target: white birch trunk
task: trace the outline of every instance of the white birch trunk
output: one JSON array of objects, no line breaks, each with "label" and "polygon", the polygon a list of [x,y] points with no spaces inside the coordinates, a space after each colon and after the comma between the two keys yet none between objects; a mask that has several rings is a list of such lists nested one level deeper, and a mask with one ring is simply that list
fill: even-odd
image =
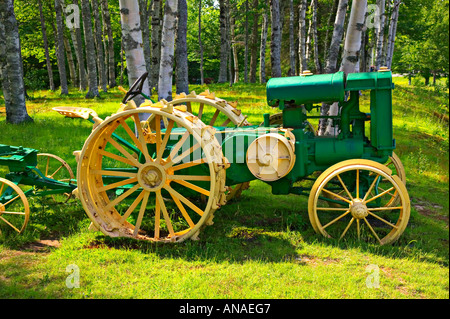
[{"label": "white birch trunk", "polygon": [[165,99],[168,101],[172,100],[173,67],[174,61],[174,55],[175,39],[177,19],[178,1],[176,0],[166,0],[164,17],[163,20],[162,36],[161,41],[161,57],[158,87],[158,99]]},{"label": "white birch trunk", "polygon": [[300,74],[307,70],[306,49],[306,18],[307,0],[300,0],[299,11],[299,54],[300,70]]},{"label": "white birch trunk", "polygon": [[162,0],[153,0],[152,9],[152,16],[151,25],[152,29],[151,34],[151,69],[147,71],[150,73],[150,88],[151,90],[158,85],[159,77],[160,62],[161,46],[161,26],[162,22],[161,15],[161,10]]},{"label": "white birch trunk", "polygon": [[313,48],[314,58],[315,67],[316,69],[316,73],[321,73],[321,68],[319,58],[318,40],[317,27],[317,12],[318,0],[312,0],[311,4],[313,13],[312,14],[312,32],[314,44]]},{"label": "white birch trunk", "polygon": [[[119,0],[121,18],[123,43],[127,66],[129,85],[131,86],[140,76],[146,72],[146,67],[143,49],[143,42],[140,24],[139,6],[137,0]],[[150,95],[147,81],[145,81],[143,87],[143,94]],[[143,97],[135,97],[136,104],[139,105],[143,102]]]},{"label": "white birch trunk", "polygon": [[384,63],[383,48],[384,40],[384,36],[385,14],[385,0],[377,0],[377,5],[379,14],[379,18],[376,20],[378,24],[377,29],[376,55],[376,69],[378,70]]},{"label": "white birch trunk", "polygon": [[266,58],[265,60],[266,52],[267,39],[268,29],[268,25],[269,21],[267,13],[263,13],[263,18],[261,34],[260,55],[260,83],[266,83]]},{"label": "white birch trunk", "polygon": [[[340,69],[342,71],[346,74],[353,73],[359,71],[359,55],[361,47],[361,37],[364,26],[366,9],[367,9],[367,0],[353,0],[352,7],[347,29],[344,47],[344,54]],[[329,121],[327,127],[325,135],[335,135],[338,133],[332,123],[332,121]],[[336,116],[339,112],[339,107],[338,103],[333,103],[330,108],[329,113],[330,116]]]},{"label": "white birch trunk", "polygon": [[399,14],[399,9],[401,2],[401,0],[395,0],[391,16],[389,29],[388,42],[386,56],[386,66],[390,69],[392,65],[392,61],[394,49],[395,39],[397,27],[397,23]]}]

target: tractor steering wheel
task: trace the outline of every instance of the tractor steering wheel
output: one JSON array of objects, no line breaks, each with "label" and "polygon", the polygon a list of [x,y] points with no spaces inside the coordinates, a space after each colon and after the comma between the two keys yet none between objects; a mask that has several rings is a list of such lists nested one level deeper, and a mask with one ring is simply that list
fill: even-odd
[{"label": "tractor steering wheel", "polygon": [[146,72],[140,76],[133,84],[126,94],[125,95],[122,101],[123,104],[125,104],[136,96],[142,93],[142,89],[145,82],[144,82],[148,75],[148,72]]}]

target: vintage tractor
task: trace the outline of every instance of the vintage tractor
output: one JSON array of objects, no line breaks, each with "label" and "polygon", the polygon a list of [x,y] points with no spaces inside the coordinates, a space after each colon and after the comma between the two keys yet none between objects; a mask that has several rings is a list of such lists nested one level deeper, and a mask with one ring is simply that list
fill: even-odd
[{"label": "vintage tractor", "polygon": [[[146,74],[142,75],[126,94],[118,111],[103,120],[92,110],[70,107],[62,107],[54,109],[67,117],[81,117],[95,124],[81,151],[74,152],[78,162],[75,194],[79,199],[92,222],[90,229],[100,231],[109,236],[168,242],[179,242],[189,238],[196,239],[203,226],[212,224],[215,211],[249,186],[250,181],[258,179],[271,186],[273,194],[309,194],[308,211],[310,221],[315,231],[327,237],[338,238],[352,238],[385,244],[394,242],[406,228],[410,213],[410,201],[405,185],[404,169],[398,157],[393,152],[395,145],[392,122],[392,78],[389,70],[379,72],[350,74],[346,76],[342,73],[316,75],[306,74],[294,77],[271,79],[267,85],[267,101],[270,106],[280,109],[281,113],[274,115],[265,114],[262,125],[251,125],[232,101],[228,102],[207,91],[202,93],[179,94],[170,103],[164,100],[154,103],[141,90]],[[331,136],[317,136],[309,120],[318,118],[332,119],[337,134]],[[335,116],[311,115],[323,103],[338,103],[339,113]],[[359,96],[363,90],[370,90],[370,113],[361,112]],[[132,99],[142,94],[146,101],[138,107]]]}]

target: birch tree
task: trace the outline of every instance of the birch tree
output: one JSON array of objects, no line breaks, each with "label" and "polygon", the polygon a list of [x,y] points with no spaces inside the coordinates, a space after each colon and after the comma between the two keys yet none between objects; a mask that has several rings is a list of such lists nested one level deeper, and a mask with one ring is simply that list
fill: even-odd
[{"label": "birch tree", "polygon": [[178,22],[176,42],[176,92],[189,94],[188,67],[187,37],[187,25],[188,15],[187,4],[186,0],[178,0]]},{"label": "birch tree", "polygon": [[311,24],[312,28],[312,37],[314,42],[313,47],[314,58],[314,62],[316,70],[316,73],[321,73],[321,68],[319,58],[318,40],[317,23],[317,12],[318,8],[317,1],[319,0],[312,0],[311,6],[312,8],[312,20]]},{"label": "birch tree", "polygon": [[6,111],[6,122],[16,124],[32,121],[31,117],[27,113],[25,98],[25,87],[23,77],[23,66],[22,62],[20,41],[18,27],[14,11],[13,0],[2,0],[0,3],[0,78],[2,85]]},{"label": "birch tree", "polygon": [[266,12],[263,13],[261,36],[260,53],[260,83],[266,83],[266,65],[265,61],[267,37],[268,31],[269,20],[268,16]]},{"label": "birch tree", "polygon": [[250,70],[249,79],[250,83],[255,83],[256,81],[257,64],[258,58],[258,35],[259,19],[260,15],[258,6],[260,2],[257,0],[253,0],[252,8],[253,12],[253,18],[252,33],[250,41]]},{"label": "birch tree", "polygon": [[48,41],[46,28],[44,16],[42,7],[42,3],[41,0],[38,0],[39,11],[40,13],[40,18],[42,34],[44,47],[44,51],[46,60],[46,64],[49,80],[50,90],[53,91],[55,90],[54,82],[53,77],[53,73],[50,58],[48,45]]},{"label": "birch tree", "polygon": [[338,3],[337,9],[332,37],[330,45],[326,62],[325,73],[332,73],[336,72],[340,46],[342,41],[344,30],[344,25],[346,13],[348,5],[348,0],[339,0],[339,5]]},{"label": "birch tree", "polygon": [[[129,84],[130,86],[143,74],[147,71],[144,56],[142,34],[140,24],[139,6],[137,0],[119,0],[121,18],[123,46],[125,53]],[[144,81],[142,92],[148,96],[150,96],[149,91],[148,82]],[[143,102],[143,97],[137,95],[134,100],[138,106]]]},{"label": "birch tree", "polygon": [[290,70],[289,75],[291,76],[295,75],[296,71],[296,60],[295,56],[296,56],[295,44],[294,33],[294,2],[293,0],[289,0],[289,52]]},{"label": "birch tree", "polygon": [[56,30],[57,30],[55,42],[56,48],[56,54],[59,74],[60,76],[60,85],[61,95],[67,95],[68,93],[67,76],[65,64],[64,44],[63,33],[64,28],[63,24],[62,15],[62,8],[61,4],[59,0],[54,0],[54,7],[56,15]]},{"label": "birch tree", "polygon": [[308,69],[306,55],[306,18],[307,0],[300,0],[299,11],[299,36],[298,34],[299,42],[299,52],[300,70],[300,74],[304,72],[304,71]]},{"label": "birch tree", "polygon": [[272,77],[282,77],[281,70],[281,36],[280,13],[280,4],[279,0],[271,0],[270,4],[271,10],[271,32],[272,30],[271,39],[271,57]]},{"label": "birch tree", "polygon": [[385,0],[377,0],[378,16],[376,20],[377,33],[376,52],[376,69],[378,70],[384,63],[383,48],[384,40],[384,36],[385,14]]},{"label": "birch tree", "polygon": [[97,53],[96,58],[97,56],[97,62],[99,77],[99,83],[103,92],[107,92],[107,71],[106,66],[104,62],[104,51],[102,39],[102,28],[99,10],[98,0],[91,0],[93,16],[94,20],[94,39]]},{"label": "birch tree", "polygon": [[88,73],[88,84],[89,88],[85,98],[90,98],[99,97],[97,75],[97,70],[95,49],[94,38],[92,30],[92,20],[90,8],[89,0],[81,0],[81,10],[82,14],[84,35],[85,43],[86,57]]},{"label": "birch tree", "polygon": [[[87,72],[85,66],[85,57],[83,51],[82,37],[81,35],[79,11],[70,11],[70,15],[66,8],[64,11],[66,14],[66,21],[71,16],[71,21],[68,27],[70,29],[72,38],[72,42],[74,46],[75,54],[77,61],[79,80],[79,88],[81,91],[85,91],[88,85],[88,81]],[[79,8],[78,0],[73,0],[73,4],[75,5],[75,8]]]},{"label": "birch tree", "polygon": [[[364,26],[366,9],[367,9],[367,0],[354,0],[352,3],[352,7],[347,28],[346,37],[344,45],[344,52],[342,62],[339,70],[342,71],[346,74],[358,72],[359,66],[359,57],[361,46],[361,39],[362,31]],[[333,125],[333,121],[329,121],[326,130],[325,135],[336,135],[337,133]],[[329,115],[334,116],[338,115],[339,109],[338,102],[332,104],[329,111]]]},{"label": "birch tree", "polygon": [[152,8],[151,23],[152,30],[151,33],[151,67],[149,71],[150,75],[150,90],[158,86],[159,76],[160,63],[161,51],[161,25],[162,21],[161,16],[161,8],[162,0],[153,0]]},{"label": "birch tree", "polygon": [[[140,20],[142,33],[143,43],[143,49],[146,66],[147,72],[151,73],[150,72],[151,66],[151,56],[150,37],[149,20],[150,9],[152,9],[148,7],[148,0],[139,0],[140,16]],[[151,86],[151,75],[147,79],[149,87]]]},{"label": "birch tree", "polygon": [[395,40],[396,36],[397,24],[399,13],[399,9],[401,2],[401,0],[394,0],[392,12],[390,21],[388,38],[386,56],[386,66],[390,69],[392,65],[392,60],[394,49]]},{"label": "birch tree", "polygon": [[174,54],[175,39],[177,18],[178,0],[166,0],[161,40],[161,59],[159,75],[158,90],[158,99],[165,99],[168,101],[172,101],[172,90]]},{"label": "birch tree", "polygon": [[218,82],[223,83],[227,82],[227,66],[229,50],[228,36],[227,23],[228,8],[226,0],[219,0],[220,10],[219,20],[220,22],[220,65]]},{"label": "birch tree", "polygon": [[104,30],[106,34],[107,40],[108,64],[108,80],[109,88],[112,88],[116,86],[115,64],[114,41],[111,23],[110,13],[107,0],[100,0],[100,2],[102,13]]},{"label": "birch tree", "polygon": [[202,39],[201,33],[202,35],[202,0],[199,0],[198,19],[198,37],[199,47],[200,53],[199,51],[200,57],[200,82],[202,86],[204,83],[204,74],[203,65],[204,61],[203,60],[204,57]]}]

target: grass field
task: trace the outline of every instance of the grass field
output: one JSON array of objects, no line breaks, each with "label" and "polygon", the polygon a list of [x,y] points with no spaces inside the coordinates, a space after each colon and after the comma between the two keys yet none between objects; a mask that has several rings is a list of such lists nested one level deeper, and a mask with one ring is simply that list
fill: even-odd
[{"label": "grass field", "polygon": [[[310,224],[307,212],[307,197],[291,195],[274,196],[266,184],[255,180],[238,200],[229,203],[215,214],[214,225],[205,228],[198,241],[187,241],[180,244],[156,244],[128,239],[113,239],[87,230],[90,222],[77,199],[64,204],[54,204],[51,198],[30,199],[32,210],[29,224],[24,234],[17,236],[0,235],[0,298],[239,298],[300,299],[304,298],[369,299],[449,298],[449,165],[448,90],[441,87],[426,87],[418,80],[409,87],[406,78],[393,78],[396,85],[393,98],[394,130],[398,154],[406,169],[408,190],[411,200],[411,217],[406,231],[394,245],[385,246],[353,240],[339,241],[325,238],[315,233]],[[26,104],[35,123],[16,126],[6,124],[4,113],[0,113],[0,143],[33,148],[63,157],[75,172],[76,164],[72,151],[81,149],[91,130],[90,122],[65,118],[50,109],[56,106],[75,106],[93,108],[103,119],[118,109],[122,94],[115,88],[99,99],[87,100],[74,89],[67,98],[49,91],[28,92],[33,99]],[[265,104],[265,86],[237,84],[231,88],[226,85],[213,84],[207,87],[218,97],[237,102],[250,123],[261,123],[263,113],[277,113]],[[79,288],[68,288],[74,269],[79,271]],[[190,86],[198,93],[205,91],[206,87]],[[0,167],[0,177],[7,173],[5,167]],[[368,98],[363,95],[362,101],[367,108]],[[378,275],[379,285],[371,279]]]}]

